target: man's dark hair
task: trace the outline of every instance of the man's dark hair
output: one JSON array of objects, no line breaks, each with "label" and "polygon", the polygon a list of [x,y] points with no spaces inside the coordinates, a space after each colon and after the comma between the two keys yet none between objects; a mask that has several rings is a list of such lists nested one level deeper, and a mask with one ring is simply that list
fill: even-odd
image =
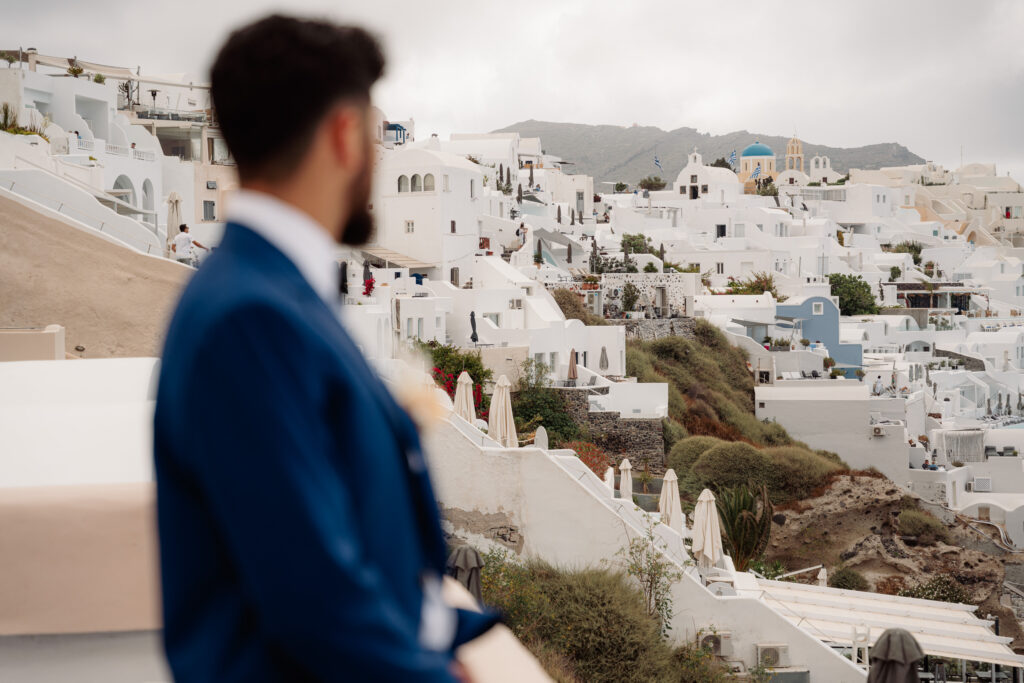
[{"label": "man's dark hair", "polygon": [[179,232],[183,232],[188,229],[188,225],[183,223],[179,225]]},{"label": "man's dark hair", "polygon": [[[363,29],[337,25],[327,21],[302,19],[275,14],[236,30],[222,47],[211,69],[211,92],[214,110],[228,146],[237,164],[240,177],[279,178],[294,170],[307,153],[317,126],[333,106],[346,100],[368,103],[370,89],[383,73],[384,58],[377,40]],[[275,96],[282,98],[280,104],[272,103]]]}]

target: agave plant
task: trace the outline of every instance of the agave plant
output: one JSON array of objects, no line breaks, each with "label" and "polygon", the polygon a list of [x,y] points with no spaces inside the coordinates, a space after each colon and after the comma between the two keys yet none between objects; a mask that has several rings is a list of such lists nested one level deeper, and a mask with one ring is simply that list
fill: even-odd
[{"label": "agave plant", "polygon": [[750,562],[760,557],[768,545],[771,528],[773,508],[769,498],[766,486],[762,485],[759,490],[753,490],[746,485],[719,491],[716,500],[720,518],[724,548],[732,559],[737,571],[746,571]]}]

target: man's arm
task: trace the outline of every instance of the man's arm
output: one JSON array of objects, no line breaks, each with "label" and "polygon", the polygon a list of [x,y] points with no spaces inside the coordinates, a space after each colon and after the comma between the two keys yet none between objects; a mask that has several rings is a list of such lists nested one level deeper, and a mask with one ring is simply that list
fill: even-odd
[{"label": "man's arm", "polygon": [[[417,640],[419,625],[402,612],[374,562],[380,559],[366,557],[356,527],[348,488],[330,459],[331,442],[315,353],[291,320],[267,306],[255,305],[227,317],[210,333],[189,374],[194,379],[190,388],[188,455],[240,575],[245,590],[257,605],[259,623],[269,631],[274,642],[323,681],[365,677],[381,681],[453,681],[451,653],[426,651]],[[358,414],[359,406],[342,405],[339,414]]]},{"label": "man's arm", "polygon": [[172,241],[171,248],[172,252],[175,252],[176,254],[176,243],[173,243]]},{"label": "man's arm", "polygon": [[195,240],[192,241],[193,245],[208,251],[210,250],[207,247],[203,245],[199,242]]}]

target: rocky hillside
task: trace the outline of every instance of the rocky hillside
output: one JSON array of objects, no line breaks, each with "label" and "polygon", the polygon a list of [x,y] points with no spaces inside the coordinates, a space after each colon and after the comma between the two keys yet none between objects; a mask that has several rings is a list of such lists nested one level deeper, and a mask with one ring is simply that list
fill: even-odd
[{"label": "rocky hillside", "polygon": [[[687,156],[696,146],[707,164],[719,157],[727,157],[734,149],[739,155],[746,146],[756,141],[766,144],[776,152],[780,165],[785,152],[787,137],[737,131],[721,135],[712,135],[685,127],[669,131],[649,126],[626,127],[607,125],[590,125],[529,120],[510,125],[496,132],[517,132],[524,137],[540,137],[546,152],[574,162],[576,171],[595,177],[595,192],[608,190],[600,183],[620,181],[632,184],[649,175],[658,175],[671,181],[685,165]],[[842,173],[851,168],[875,169],[885,166],[923,163],[924,159],[896,142],[882,143],[852,148],[833,147],[804,141],[805,165],[815,155],[828,155],[835,170]],[[664,170],[660,171],[652,162],[657,154]]]}]

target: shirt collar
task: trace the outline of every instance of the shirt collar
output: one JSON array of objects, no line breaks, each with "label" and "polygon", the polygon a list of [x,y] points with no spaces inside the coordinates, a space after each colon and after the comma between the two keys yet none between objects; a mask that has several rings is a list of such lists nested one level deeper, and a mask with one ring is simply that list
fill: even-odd
[{"label": "shirt collar", "polygon": [[335,256],[340,246],[331,239],[325,228],[300,209],[263,192],[242,189],[232,195],[228,209],[228,222],[236,223],[252,230],[268,241],[291,261],[314,291],[332,308],[338,303],[339,281],[338,265]]}]

